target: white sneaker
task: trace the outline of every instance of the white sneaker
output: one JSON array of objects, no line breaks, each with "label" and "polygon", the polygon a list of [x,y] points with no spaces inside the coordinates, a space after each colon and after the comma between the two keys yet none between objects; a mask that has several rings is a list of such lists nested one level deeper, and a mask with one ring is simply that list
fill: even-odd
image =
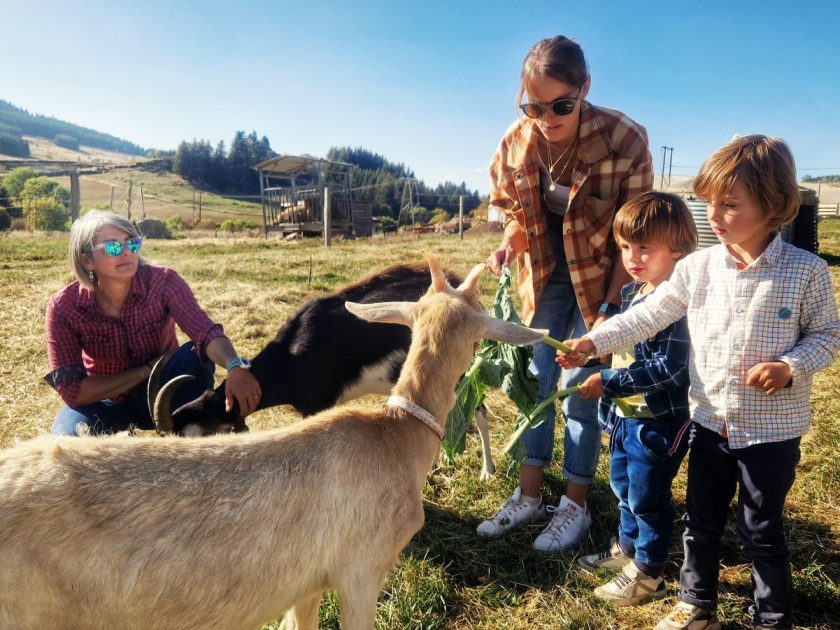
[{"label": "white sneaker", "polygon": [[522,524],[537,520],[543,520],[547,517],[544,503],[541,499],[537,501],[522,500],[521,490],[518,486],[513,495],[504,501],[500,509],[487,519],[479,524],[476,531],[479,536],[494,538],[502,535]]},{"label": "white sneaker", "polygon": [[535,550],[544,553],[551,553],[560,551],[579,542],[585,534],[591,523],[591,518],[587,510],[574,502],[564,495],[556,508],[551,506],[546,507],[547,512],[553,514],[552,520],[535,540],[533,546]]}]

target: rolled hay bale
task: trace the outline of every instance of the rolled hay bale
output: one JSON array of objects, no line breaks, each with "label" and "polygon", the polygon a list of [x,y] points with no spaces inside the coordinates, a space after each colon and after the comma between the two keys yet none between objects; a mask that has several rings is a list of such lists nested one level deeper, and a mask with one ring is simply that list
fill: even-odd
[{"label": "rolled hay bale", "polygon": [[167,227],[162,221],[154,219],[144,219],[137,224],[140,231],[146,238],[157,239],[171,239],[172,236]]}]

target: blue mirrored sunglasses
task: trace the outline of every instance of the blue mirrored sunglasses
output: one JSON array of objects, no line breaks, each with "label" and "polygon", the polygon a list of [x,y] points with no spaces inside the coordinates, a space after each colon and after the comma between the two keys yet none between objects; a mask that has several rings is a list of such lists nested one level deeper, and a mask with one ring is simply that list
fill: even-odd
[{"label": "blue mirrored sunglasses", "polygon": [[139,237],[133,237],[127,239],[123,242],[116,240],[109,240],[98,244],[91,247],[91,252],[97,250],[102,249],[110,257],[120,256],[126,248],[131,254],[139,254],[142,247],[143,239]]}]

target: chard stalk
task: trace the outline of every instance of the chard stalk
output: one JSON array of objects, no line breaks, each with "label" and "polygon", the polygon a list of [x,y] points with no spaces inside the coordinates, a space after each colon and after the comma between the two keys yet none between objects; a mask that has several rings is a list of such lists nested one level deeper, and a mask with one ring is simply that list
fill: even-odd
[{"label": "chard stalk", "polygon": [[[569,346],[547,335],[542,338],[541,341],[552,347],[565,353],[574,353],[575,351]],[[586,360],[590,360],[591,356],[587,354],[582,352],[577,353]]]},{"label": "chard stalk", "polygon": [[455,392],[456,398],[460,397],[464,390],[467,386],[472,376],[478,371],[485,360],[480,354],[475,355],[475,356],[472,364],[462,378]]},{"label": "chard stalk", "polygon": [[541,414],[545,408],[552,404],[555,400],[566,397],[580,390],[580,385],[576,385],[568,388],[558,390],[544,400],[538,405],[534,409],[528,416],[525,421],[515,430],[504,449],[502,453],[508,454],[522,435]]}]

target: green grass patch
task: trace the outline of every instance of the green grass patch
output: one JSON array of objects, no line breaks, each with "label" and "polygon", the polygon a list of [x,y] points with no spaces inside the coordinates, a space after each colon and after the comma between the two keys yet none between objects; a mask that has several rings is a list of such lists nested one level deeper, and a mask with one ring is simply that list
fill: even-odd
[{"label": "green grass patch", "polygon": [[[592,589],[610,577],[588,575],[576,567],[577,556],[605,548],[617,524],[617,507],[608,483],[608,457],[602,456],[589,500],[594,523],[583,546],[555,556],[541,556],[530,547],[541,526],[528,526],[498,541],[477,538],[475,526],[514,490],[516,479],[500,472],[487,484],[478,481],[481,464],[479,438],[470,432],[464,454],[430,474],[424,490],[426,524],[405,549],[401,564],[390,573],[379,599],[377,629],[521,629],[526,630],[650,628],[672,608],[681,555],[681,525],[677,520],[666,575],[671,595],[662,602],[629,609],[614,609],[593,598]],[[328,250],[317,239],[289,242],[278,239],[235,237],[146,241],[144,257],[172,267],[187,279],[205,310],[225,327],[240,352],[252,356],[272,338],[281,324],[307,298],[327,292],[393,262],[421,261],[420,251],[431,250],[444,264],[464,275],[498,244],[499,234],[472,237],[467,231],[463,241],[454,236],[394,237],[337,242]],[[0,339],[0,446],[47,431],[61,403],[41,378],[48,371],[44,338],[44,308],[48,297],[73,279],[67,261],[67,235],[11,234],[0,237]],[[836,364],[816,376],[812,405],[814,416],[813,428],[803,441],[801,465],[786,508],[787,534],[792,556],[797,627],[825,630],[840,627],[840,506],[840,460],[835,456],[840,437],[840,368]],[[723,551],[719,611],[726,628],[750,628],[746,610],[751,600],[749,569],[737,548],[731,523]],[[500,452],[514,426],[515,408],[497,392],[490,392],[491,437],[498,469],[506,469]],[[836,289],[840,294],[840,219],[820,222],[820,240],[824,258],[829,260]],[[300,420],[289,408],[259,411],[248,422],[256,432]],[[543,492],[555,503],[565,490],[558,463],[562,461],[562,440],[558,440],[555,464],[548,472]],[[340,604],[336,594],[329,594],[321,607],[321,628],[338,628]],[[685,470],[677,476],[674,492],[679,515],[684,510]],[[497,281],[486,273],[480,284],[484,302],[490,304]],[[379,405],[382,399],[373,397],[362,404]],[[280,628],[276,620],[265,630]]]}]

